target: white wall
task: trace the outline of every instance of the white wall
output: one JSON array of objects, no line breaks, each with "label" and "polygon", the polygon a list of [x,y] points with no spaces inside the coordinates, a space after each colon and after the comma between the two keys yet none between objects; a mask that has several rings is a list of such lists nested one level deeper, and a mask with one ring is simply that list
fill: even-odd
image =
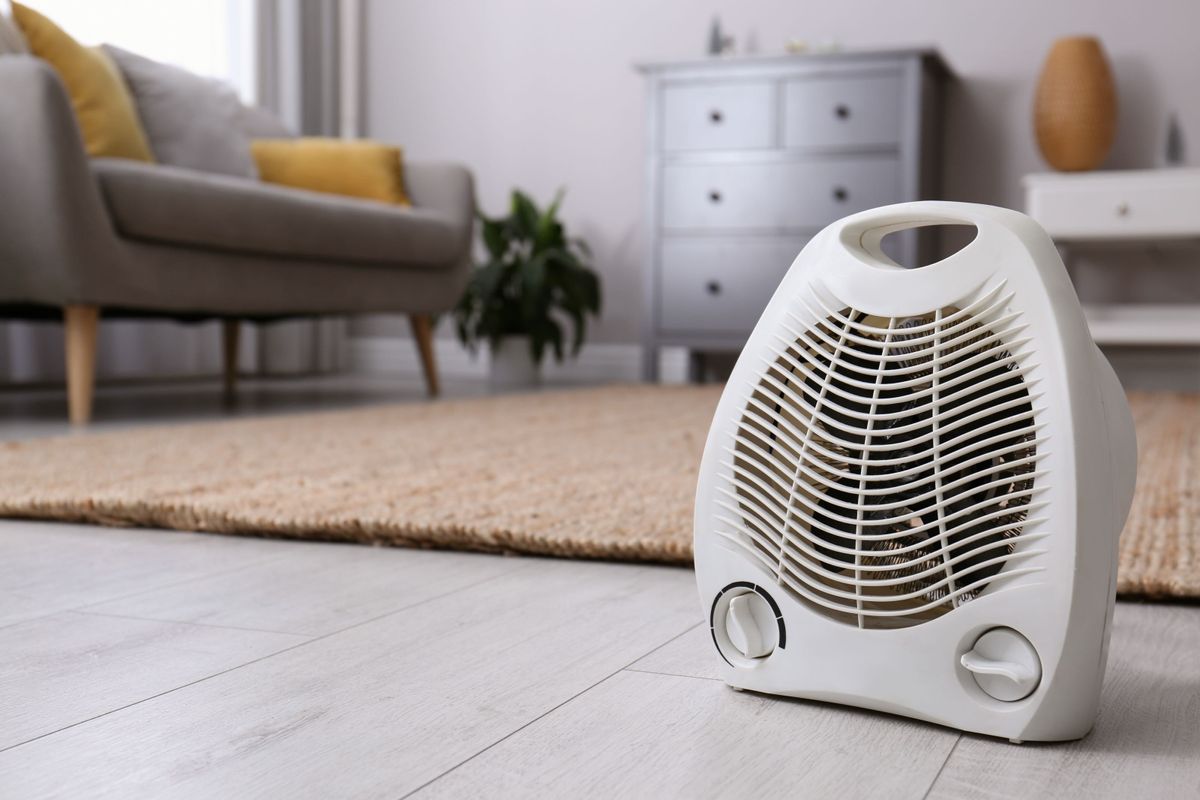
[{"label": "white wall", "polygon": [[[717,0],[703,4],[679,0],[445,0],[369,0],[366,10],[366,134],[402,144],[412,159],[452,159],[468,163],[475,172],[481,205],[488,214],[502,211],[510,188],[519,185],[545,200],[561,185],[569,189],[564,214],[572,228],[592,242],[605,282],[607,305],[596,339],[629,342],[637,339],[641,310],[644,95],[633,63],[702,55],[714,12],[743,47],[753,39],[761,53],[782,52],[786,39],[835,40],[847,47],[930,45],[938,47],[959,77],[947,100],[944,197],[1021,207],[1020,175],[1044,169],[1033,139],[1030,113],[1034,83],[1049,45],[1058,36],[1092,32],[1104,41],[1118,77],[1121,107],[1118,139],[1109,167],[1153,166],[1163,138],[1168,110],[1178,112],[1193,164],[1200,164],[1200,6],[1195,0],[830,0],[821,3],[790,0]],[[360,334],[398,331],[385,321],[365,321],[356,326]]]}]

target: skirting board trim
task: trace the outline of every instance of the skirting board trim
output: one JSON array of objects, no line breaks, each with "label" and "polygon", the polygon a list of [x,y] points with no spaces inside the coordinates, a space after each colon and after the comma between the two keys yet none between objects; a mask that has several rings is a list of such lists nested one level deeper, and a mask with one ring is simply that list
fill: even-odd
[{"label": "skirting board trim", "polygon": [[[638,382],[642,376],[642,347],[635,344],[586,343],[576,359],[567,359],[561,366],[550,357],[544,363],[544,380],[551,384]],[[347,342],[349,369],[355,373],[397,375],[419,379],[422,372],[413,340],[397,337],[352,337]],[[448,380],[487,380],[489,355],[486,346],[474,357],[455,339],[439,338],[433,343],[440,376]],[[660,379],[662,383],[685,383],[687,374],[687,350],[683,348],[664,348],[660,354]]]},{"label": "skirting board trim", "polygon": [[[1200,391],[1200,350],[1194,349],[1104,348],[1126,390]],[[559,364],[546,360],[544,375],[546,382],[553,384],[640,382],[642,350],[638,344],[585,344],[578,359]],[[408,337],[350,337],[347,341],[347,362],[351,371],[362,374],[399,375],[420,381],[421,372],[415,345]],[[437,338],[434,343],[440,374],[450,380],[486,380],[488,359],[485,347],[474,359],[455,339]],[[688,352],[686,348],[662,348],[660,355],[660,378],[662,383],[685,383],[688,371]]]}]

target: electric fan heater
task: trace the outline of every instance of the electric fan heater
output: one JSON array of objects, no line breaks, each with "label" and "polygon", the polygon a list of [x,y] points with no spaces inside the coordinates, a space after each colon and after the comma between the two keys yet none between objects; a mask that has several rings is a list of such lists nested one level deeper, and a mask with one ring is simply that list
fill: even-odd
[{"label": "electric fan heater", "polygon": [[[1129,408],[1118,380],[1092,339],[1061,259],[1046,233],[1030,219],[1013,211],[973,204],[918,202],[864,212],[832,224],[809,242],[783,279],[744,348],[722,395],[704,452],[695,509],[695,559],[699,591],[727,682],[734,687],[865,707],[1019,741],[1077,739],[1088,732],[1096,716],[1115,594],[1117,541],[1131,502],[1136,474],[1136,441]],[[929,266],[904,270],[880,248],[885,234],[927,225],[971,225],[976,237],[959,252]]]}]

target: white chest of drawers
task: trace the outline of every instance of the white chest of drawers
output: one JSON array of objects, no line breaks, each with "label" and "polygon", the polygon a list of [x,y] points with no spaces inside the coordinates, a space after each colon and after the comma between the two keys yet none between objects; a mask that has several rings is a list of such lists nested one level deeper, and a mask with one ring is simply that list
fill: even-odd
[{"label": "white chest of drawers", "polygon": [[[659,348],[680,345],[694,353],[739,351],[786,269],[811,235],[839,217],[877,205],[937,197],[941,86],[947,70],[935,53],[913,50],[808,56],[708,60],[640,66],[648,82],[647,171],[649,208],[644,371],[647,379],[656,380]],[[934,242],[916,231],[899,235],[897,259],[910,263],[924,257]]]},{"label": "white chest of drawers", "polygon": [[[1200,169],[1129,170],[1029,175],[1025,177],[1026,212],[1041,224],[1060,248],[1068,269],[1072,269],[1072,252],[1080,246],[1179,244],[1200,242]],[[1178,301],[1170,303],[1083,303],[1094,340],[1101,345],[1200,347],[1200,304],[1183,301],[1190,296],[1186,282],[1180,289]]]}]

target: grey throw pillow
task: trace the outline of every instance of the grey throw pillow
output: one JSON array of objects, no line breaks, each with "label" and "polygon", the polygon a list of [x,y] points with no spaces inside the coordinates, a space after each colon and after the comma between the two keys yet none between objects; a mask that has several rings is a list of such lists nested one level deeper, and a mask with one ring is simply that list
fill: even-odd
[{"label": "grey throw pillow", "polygon": [[273,139],[294,138],[295,135],[276,114],[269,110],[258,106],[247,106],[243,105],[240,109],[240,128],[245,135],[252,140],[257,139]]},{"label": "grey throw pillow", "polygon": [[133,95],[142,124],[157,161],[164,164],[241,177],[257,178],[257,171],[250,151],[249,140],[239,124],[242,106],[235,92],[219,81],[199,76],[180,68],[155,61],[110,45],[104,45],[103,49],[118,65]]},{"label": "grey throw pillow", "polygon": [[11,6],[8,0],[0,0],[0,55],[21,55],[29,53],[28,45],[23,35],[13,20],[11,14]]}]

